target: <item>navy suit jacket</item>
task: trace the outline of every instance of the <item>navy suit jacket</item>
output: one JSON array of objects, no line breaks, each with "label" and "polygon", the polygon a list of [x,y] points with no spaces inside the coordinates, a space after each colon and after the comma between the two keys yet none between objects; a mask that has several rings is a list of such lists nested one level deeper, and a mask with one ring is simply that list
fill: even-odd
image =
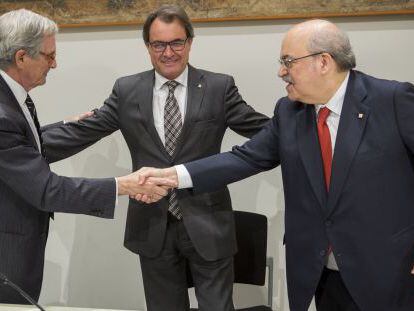
[{"label": "navy suit jacket", "polygon": [[328,194],[325,188],[314,106],[292,101],[287,98],[279,99],[271,122],[248,142],[230,152],[185,164],[193,180],[195,192],[212,191],[227,184],[275,167],[280,164],[283,178],[285,201],[285,236],[288,292],[291,311],[307,310],[313,296],[326,261],[328,245],[332,245],[342,277],[349,291],[361,310],[414,310],[414,277],[410,273],[414,259],[414,177],[413,162],[414,140],[414,88],[413,84],[377,79],[356,71],[351,71],[341,115],[333,158],[331,182]]}]

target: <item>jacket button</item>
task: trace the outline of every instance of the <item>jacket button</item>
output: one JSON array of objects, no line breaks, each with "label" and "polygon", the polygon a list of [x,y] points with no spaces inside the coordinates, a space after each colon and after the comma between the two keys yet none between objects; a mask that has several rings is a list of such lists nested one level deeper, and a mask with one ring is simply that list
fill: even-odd
[{"label": "jacket button", "polygon": [[330,220],[329,220],[325,221],[325,223],[326,227],[330,227],[332,225],[332,221]]},{"label": "jacket button", "polygon": [[321,250],[319,254],[321,255],[319,256],[323,256],[322,257],[326,255],[326,251],[325,250]]}]

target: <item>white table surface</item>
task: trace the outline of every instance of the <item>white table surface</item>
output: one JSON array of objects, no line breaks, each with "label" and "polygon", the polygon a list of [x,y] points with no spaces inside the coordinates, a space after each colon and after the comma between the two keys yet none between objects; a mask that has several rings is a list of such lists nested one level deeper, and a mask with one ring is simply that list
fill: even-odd
[{"label": "white table surface", "polygon": [[[122,311],[124,310],[107,309],[85,308],[64,307],[58,306],[41,306],[47,311],[99,311]],[[0,304],[0,311],[38,311],[40,310],[36,307],[30,306],[14,305],[10,305]]]}]

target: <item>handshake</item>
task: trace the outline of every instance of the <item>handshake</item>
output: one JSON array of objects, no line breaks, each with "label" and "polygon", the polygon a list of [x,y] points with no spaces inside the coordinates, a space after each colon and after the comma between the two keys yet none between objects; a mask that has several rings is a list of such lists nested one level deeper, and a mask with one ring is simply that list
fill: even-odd
[{"label": "handshake", "polygon": [[167,195],[169,189],[176,188],[178,185],[178,179],[176,169],[173,167],[162,169],[144,167],[128,175],[117,178],[118,190],[118,195],[128,195],[132,198],[147,203],[153,203],[158,201]]}]

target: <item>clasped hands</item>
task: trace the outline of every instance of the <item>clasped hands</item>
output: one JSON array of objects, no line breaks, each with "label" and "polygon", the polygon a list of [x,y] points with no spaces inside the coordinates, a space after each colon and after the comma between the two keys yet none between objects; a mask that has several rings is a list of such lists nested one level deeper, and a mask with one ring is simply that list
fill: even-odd
[{"label": "clasped hands", "polygon": [[118,186],[118,195],[128,195],[132,198],[147,203],[153,203],[158,201],[167,195],[169,189],[176,188],[178,185],[178,179],[176,171],[174,167],[164,169],[160,169],[147,167],[144,167],[128,175],[117,178]]}]

